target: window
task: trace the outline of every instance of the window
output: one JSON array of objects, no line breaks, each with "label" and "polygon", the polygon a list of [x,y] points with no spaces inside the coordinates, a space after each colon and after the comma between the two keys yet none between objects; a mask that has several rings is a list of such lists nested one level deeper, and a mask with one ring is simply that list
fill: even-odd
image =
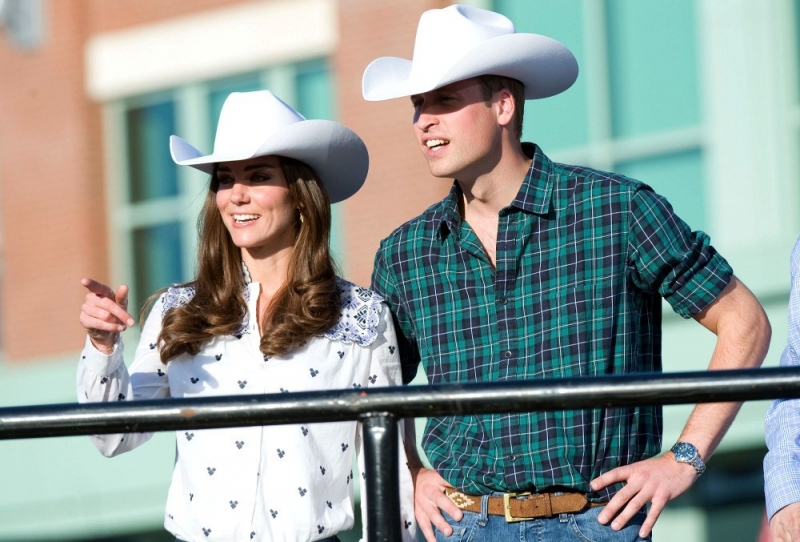
[{"label": "window", "polygon": [[163,135],[175,133],[175,112],[174,103],[165,96],[163,100],[148,104],[135,105],[127,111],[126,119],[127,131],[127,148],[130,167],[128,180],[129,190],[128,203],[136,203],[166,197],[172,197],[178,195],[177,169],[170,156],[169,150],[162,140]]},{"label": "window", "polygon": [[[335,115],[330,70],[324,58],[309,61],[275,67],[223,79],[196,83],[152,94],[125,99],[109,106],[109,116],[120,141],[116,150],[122,158],[114,176],[119,179],[111,188],[114,211],[115,238],[120,238],[119,248],[113,256],[113,273],[131,286],[131,307],[137,310],[148,296],[161,288],[192,279],[195,270],[196,222],[207,188],[208,176],[196,170],[176,166],[169,155],[169,135],[177,134],[206,152],[211,152],[219,114],[225,99],[231,92],[270,89],[307,117],[332,119]],[[338,237],[335,232],[332,237],[335,248]]]},{"label": "window", "polygon": [[700,123],[699,85],[697,67],[696,33],[694,17],[694,1],[687,0],[647,3],[636,0],[615,0],[606,3],[606,27],[613,138],[633,137],[695,126]]},{"label": "window", "polygon": [[703,140],[695,20],[695,3],[691,0],[677,0],[669,2],[642,2],[638,0],[591,1],[569,0],[554,2],[543,0],[494,0],[494,9],[510,17],[519,31],[538,33],[554,38],[566,45],[578,59],[580,73],[575,85],[565,93],[542,101],[527,101],[522,139],[536,142],[555,160],[623,173],[644,182],[669,199],[677,213],[694,229],[707,228],[704,174]]},{"label": "window", "polygon": [[225,100],[231,92],[248,92],[263,89],[264,87],[259,74],[247,74],[242,76],[213,82],[208,86],[208,119],[211,124],[209,125],[207,147],[209,150],[213,148],[214,138],[220,113]]}]

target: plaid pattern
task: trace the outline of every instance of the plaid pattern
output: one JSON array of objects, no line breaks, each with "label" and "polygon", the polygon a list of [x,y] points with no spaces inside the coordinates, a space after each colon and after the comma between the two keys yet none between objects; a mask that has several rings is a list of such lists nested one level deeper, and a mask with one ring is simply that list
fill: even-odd
[{"label": "plaid pattern", "polygon": [[[694,232],[674,214],[668,203],[644,184],[622,176],[551,162],[536,146],[524,144],[525,151],[534,162],[513,203],[500,211],[494,270],[473,231],[459,216],[457,203],[462,193],[455,182],[450,195],[385,238],[376,256],[372,286],[394,309],[406,382],[412,378],[421,359],[430,383],[443,383],[572,377],[661,371],[661,296],[685,319],[699,312],[715,299],[731,278],[732,271],[702,232]],[[514,491],[542,491],[555,485],[589,492],[589,481],[609,469],[655,455],[661,448],[662,419],[660,407],[644,407],[429,418],[422,444],[435,469],[456,488],[468,494]],[[607,500],[619,487],[589,495],[592,500]]]}]

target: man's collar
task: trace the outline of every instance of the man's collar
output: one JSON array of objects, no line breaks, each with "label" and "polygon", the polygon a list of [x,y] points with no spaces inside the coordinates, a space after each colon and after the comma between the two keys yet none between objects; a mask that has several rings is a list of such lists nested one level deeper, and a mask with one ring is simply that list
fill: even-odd
[{"label": "man's collar", "polygon": [[525,211],[541,215],[548,214],[553,187],[553,183],[551,179],[552,163],[536,144],[530,143],[523,143],[522,148],[527,157],[532,159],[532,163],[517,195],[511,205]]},{"label": "man's collar", "polygon": [[459,212],[459,203],[463,198],[463,193],[458,182],[454,180],[449,193],[442,201],[438,211],[439,215],[436,220],[438,224],[438,233],[442,239],[446,236],[448,231],[458,237],[460,234],[462,219]]},{"label": "man's collar", "polygon": [[[509,206],[528,212],[543,215],[548,214],[553,187],[551,179],[552,163],[536,144],[530,143],[522,143],[522,149],[526,156],[533,161],[518,193]],[[444,233],[444,228],[459,236],[462,219],[459,212],[459,202],[463,197],[463,193],[457,181],[454,181],[449,194],[442,202],[437,219],[440,233]]]}]

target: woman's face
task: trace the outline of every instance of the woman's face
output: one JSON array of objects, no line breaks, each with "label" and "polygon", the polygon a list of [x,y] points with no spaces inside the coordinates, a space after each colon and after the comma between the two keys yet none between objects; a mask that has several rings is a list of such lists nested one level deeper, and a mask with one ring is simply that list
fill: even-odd
[{"label": "woman's face", "polygon": [[265,156],[245,160],[220,163],[217,170],[219,185],[216,195],[216,203],[224,223],[228,230],[235,245],[255,258],[271,256],[284,251],[291,251],[295,241],[297,209],[292,201],[287,182],[278,158],[274,156]]}]

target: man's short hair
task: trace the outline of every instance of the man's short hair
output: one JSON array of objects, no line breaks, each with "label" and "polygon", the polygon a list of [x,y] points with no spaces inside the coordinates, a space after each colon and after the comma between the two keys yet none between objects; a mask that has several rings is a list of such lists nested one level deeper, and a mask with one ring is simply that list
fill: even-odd
[{"label": "man's short hair", "polygon": [[524,85],[516,79],[495,75],[488,75],[482,75],[477,77],[481,87],[483,98],[488,105],[495,93],[503,89],[507,89],[511,94],[515,103],[515,112],[512,121],[517,139],[521,139],[524,113],[525,96],[524,95]]}]

